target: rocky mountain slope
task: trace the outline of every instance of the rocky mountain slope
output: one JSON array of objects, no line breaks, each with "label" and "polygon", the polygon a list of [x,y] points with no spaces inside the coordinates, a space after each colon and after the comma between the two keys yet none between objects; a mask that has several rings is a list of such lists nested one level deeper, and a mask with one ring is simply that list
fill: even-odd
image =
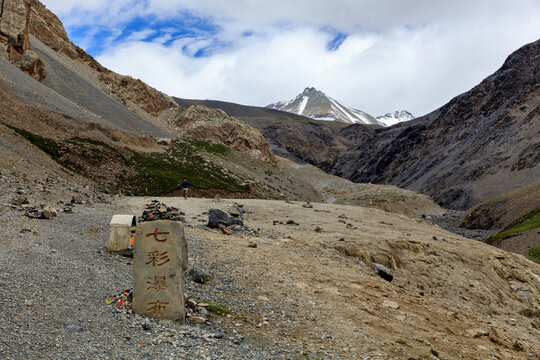
[{"label": "rocky mountain slope", "polygon": [[335,121],[347,123],[356,123],[382,125],[372,116],[360,110],[344,106],[335,100],[329,97],[324,93],[312,87],[306,87],[303,92],[290,101],[282,101],[267,105],[268,108],[284,111],[308,117],[316,120]]},{"label": "rocky mountain slope", "polygon": [[355,150],[338,156],[326,168],[334,174],[359,182],[387,183],[421,192],[430,196],[443,206],[458,209],[466,209],[483,201],[539,181],[540,171],[540,40],[521,48],[509,56],[500,69],[469,91],[456,97],[443,107],[423,117],[388,128],[375,130],[373,136],[360,144]]},{"label": "rocky mountain slope", "polygon": [[[241,184],[257,174],[238,175],[238,171],[227,174],[222,166],[212,163],[208,156],[214,151],[227,152],[231,149],[246,153],[247,157],[255,156],[260,163],[261,173],[265,167],[264,162],[276,163],[268,144],[259,131],[240,121],[208,108],[200,107],[188,109],[181,108],[169,97],[138,80],[119,75],[106,69],[69,40],[61,22],[38,1],[13,0],[5,3],[1,15],[1,37],[6,43],[0,54],[0,96],[6,105],[0,115],[1,128],[0,139],[7,150],[22,147],[35,152],[44,151],[56,164],[51,171],[66,171],[72,175],[82,175],[85,180],[109,191],[121,191],[131,193],[163,193],[175,190],[180,176],[190,176],[193,185],[204,189],[216,187],[225,192],[249,192]],[[28,156],[23,152],[14,151],[7,156],[2,155],[2,160],[20,171],[19,163],[25,163],[27,167],[41,168],[40,156]],[[21,60],[28,54],[35,56],[43,70],[43,77],[38,78],[21,67]],[[264,197],[280,197],[281,192],[261,184],[256,193]],[[188,161],[178,159],[179,152],[188,157]],[[166,144],[163,148],[158,142]],[[147,182],[143,180],[146,172]]]},{"label": "rocky mountain slope", "polygon": [[[304,116],[296,115],[288,112],[267,108],[241,105],[233,103],[210,100],[192,100],[175,98],[176,102],[183,107],[195,105],[202,105],[222,110],[228,115],[239,119],[259,130],[269,143],[271,149],[275,154],[292,160],[299,163],[319,164],[328,161],[338,154],[345,152],[353,146],[356,137],[341,135],[339,131],[348,125],[340,122],[326,121],[317,121]],[[371,133],[370,129],[361,124],[356,124],[356,128],[365,133]]]},{"label": "rocky mountain slope", "polygon": [[[490,237],[487,241],[491,244],[503,249],[524,255],[540,262],[540,183],[536,183],[512,192],[495,197],[479,204],[464,213],[461,226],[470,229],[483,229],[496,230],[497,234]],[[538,256],[533,255],[536,250],[539,254]]]}]

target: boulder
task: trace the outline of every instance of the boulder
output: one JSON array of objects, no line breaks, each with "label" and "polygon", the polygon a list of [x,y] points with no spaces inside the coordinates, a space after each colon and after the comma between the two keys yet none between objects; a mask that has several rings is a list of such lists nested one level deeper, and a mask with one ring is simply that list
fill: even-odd
[{"label": "boulder", "polygon": [[20,67],[22,71],[39,81],[43,80],[45,78],[46,74],[45,66],[38,54],[31,50],[27,50],[22,57]]},{"label": "boulder", "polygon": [[208,227],[213,228],[219,228],[220,223],[227,227],[233,225],[239,225],[243,226],[243,221],[234,217],[223,211],[218,209],[210,209],[209,212],[209,216]]}]

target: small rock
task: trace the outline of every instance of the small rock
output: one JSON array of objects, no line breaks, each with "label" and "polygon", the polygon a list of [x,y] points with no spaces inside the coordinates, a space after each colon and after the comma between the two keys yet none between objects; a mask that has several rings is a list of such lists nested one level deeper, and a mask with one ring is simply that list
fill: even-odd
[{"label": "small rock", "polygon": [[313,205],[309,202],[306,203],[302,205],[304,208],[313,208]]},{"label": "small rock", "polygon": [[197,302],[195,300],[191,299],[190,298],[187,302],[187,306],[190,308],[196,308],[197,306]]},{"label": "small rock", "polygon": [[18,199],[14,199],[12,202],[13,205],[15,205],[19,206],[25,204],[29,204],[29,203],[26,197],[19,197]]},{"label": "small rock", "polygon": [[83,330],[84,329],[80,326],[72,324],[64,324],[64,325],[67,329],[79,332],[82,332]]},{"label": "small rock", "polygon": [[210,277],[209,275],[200,270],[196,268],[190,268],[187,273],[187,276],[193,281],[197,283],[203,284],[207,282]]},{"label": "small rock", "polygon": [[232,235],[233,233],[233,231],[229,229],[223,224],[219,224],[218,227],[224,234],[228,235]]},{"label": "small rock", "polygon": [[486,331],[482,329],[470,329],[466,332],[474,338],[478,338],[483,336],[487,336],[489,335],[489,331]]},{"label": "small rock", "polygon": [[321,233],[323,230],[321,227],[317,226],[314,231],[318,233]]},{"label": "small rock", "polygon": [[257,248],[258,244],[257,246],[257,243],[253,242],[250,242],[248,245],[249,248]]},{"label": "small rock", "polygon": [[208,309],[207,311],[206,307],[199,307],[201,306],[197,307],[198,312],[202,317],[206,318],[208,314]]},{"label": "small rock", "polygon": [[25,300],[24,303],[24,305],[30,307],[34,306],[34,303],[33,302],[29,300]]},{"label": "small rock", "polygon": [[200,324],[205,324],[207,320],[204,317],[200,316],[193,316],[189,318],[189,320],[191,323]]},{"label": "small rock", "polygon": [[384,300],[386,301],[383,301],[382,306],[390,308],[395,310],[399,309],[399,304],[396,302],[388,300]]},{"label": "small rock", "polygon": [[43,211],[43,217],[46,219],[50,219],[56,216],[57,216],[57,211],[53,208],[49,206],[44,206]]},{"label": "small rock", "polygon": [[240,231],[244,230],[244,227],[240,225],[236,224],[234,224],[229,227],[228,228],[233,231]]},{"label": "small rock", "polygon": [[373,263],[372,264],[373,268],[374,268],[379,276],[384,279],[390,282],[393,280],[393,275],[391,271],[382,265],[381,264]]}]

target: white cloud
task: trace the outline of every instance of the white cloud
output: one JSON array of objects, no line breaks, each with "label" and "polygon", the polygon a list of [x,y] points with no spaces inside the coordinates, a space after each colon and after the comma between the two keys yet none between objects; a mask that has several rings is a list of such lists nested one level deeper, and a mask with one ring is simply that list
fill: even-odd
[{"label": "white cloud", "polygon": [[[68,23],[85,22],[92,25],[109,27],[113,33],[109,45],[98,58],[104,65],[118,72],[134,76],[171,95],[189,98],[208,98],[263,106],[271,102],[292,98],[307,86],[314,86],[346,104],[376,115],[399,109],[406,109],[419,116],[444,104],[454,96],[469,89],[498,68],[509,54],[520,46],[537,39],[540,32],[540,4],[535,0],[479,0],[431,1],[425,0],[393,1],[323,0],[271,1],[241,0],[233,1],[209,0],[89,1],[68,1],[46,0],[47,6],[59,12],[60,18]],[[115,40],[125,21],[149,14],[161,18],[185,15],[186,11],[214,23],[220,30],[215,34],[197,34],[168,43],[172,38],[171,31],[165,31],[151,42],[143,42],[146,30],[121,40]],[[333,28],[349,35],[336,51],[329,51],[327,46],[332,37],[324,28]],[[213,51],[210,57],[194,57],[198,50],[209,48]],[[244,31],[252,31],[252,36],[241,36]]]}]

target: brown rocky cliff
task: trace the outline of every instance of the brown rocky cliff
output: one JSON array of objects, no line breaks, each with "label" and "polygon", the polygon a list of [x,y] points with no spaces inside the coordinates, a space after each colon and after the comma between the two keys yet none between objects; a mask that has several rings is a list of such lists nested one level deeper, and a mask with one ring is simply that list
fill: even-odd
[{"label": "brown rocky cliff", "polygon": [[50,48],[88,66],[93,69],[97,85],[106,93],[125,106],[136,113],[140,109],[151,116],[156,117],[162,114],[164,110],[177,107],[176,103],[168,96],[149,86],[140,80],[118,74],[107,69],[81,48],[70,41],[63,25],[59,18],[49,10],[38,0],[28,0],[31,2],[30,33]]},{"label": "brown rocky cliff", "polygon": [[169,122],[177,134],[181,137],[203,140],[207,140],[212,142],[225,145],[275,164],[276,159],[270,148],[268,143],[261,133],[256,129],[235,118],[228,116],[224,111],[207,107],[206,106],[196,105],[185,109],[183,108],[171,114]]},{"label": "brown rocky cliff", "polygon": [[29,75],[40,81],[46,76],[44,65],[38,55],[30,50],[29,33],[29,28],[31,8],[31,4],[29,0],[3,0],[0,4],[0,56],[13,64]]}]

